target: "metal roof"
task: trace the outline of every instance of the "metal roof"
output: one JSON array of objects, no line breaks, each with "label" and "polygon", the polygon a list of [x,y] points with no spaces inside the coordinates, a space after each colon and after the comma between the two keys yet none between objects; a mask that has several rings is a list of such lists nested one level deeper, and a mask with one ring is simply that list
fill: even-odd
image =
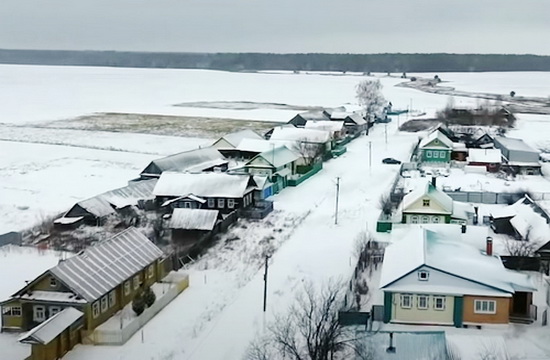
[{"label": "metal roof", "polygon": [[343,130],[344,126],[344,121],[333,121],[327,120],[325,121],[308,121],[305,126],[306,129],[314,129],[334,132],[341,131]]},{"label": "metal roof", "polygon": [[170,228],[173,229],[196,230],[207,230],[209,231],[213,229],[218,219],[218,210],[195,209],[179,208],[174,209],[170,223]]},{"label": "metal roof", "polygon": [[89,302],[96,300],[162,256],[163,252],[137,229],[132,227],[121,232],[109,239],[101,242],[94,246],[90,247],[74,256],[63,261],[48,271],[73,291]]},{"label": "metal roof", "polygon": [[298,160],[300,156],[285,146],[280,146],[271,150],[263,152],[252,159],[244,166],[249,166],[254,160],[260,157],[262,158],[276,168],[280,167]]},{"label": "metal roof", "polygon": [[175,154],[162,158],[154,160],[141,172],[141,175],[157,176],[166,171],[202,171],[216,166],[220,166],[229,163],[218,150],[212,147],[205,147]]},{"label": "metal roof", "polygon": [[232,175],[225,173],[201,173],[195,174],[171,172],[164,172],[161,176],[153,192],[154,196],[180,196],[189,194],[193,194],[200,197],[212,197],[241,198],[246,194],[250,184],[251,188],[256,186],[250,175]]},{"label": "metal roof", "polygon": [[441,206],[447,211],[445,212],[452,213],[453,209],[453,201],[451,197],[442,191],[438,189],[430,182],[426,182],[422,187],[420,187],[405,195],[402,202],[402,207],[403,211],[407,211],[409,207],[419,199],[425,196],[427,196],[434,200]]},{"label": "metal roof", "polygon": [[233,146],[233,147],[237,147],[242,140],[245,139],[252,139],[263,140],[264,138],[258,134],[251,130],[246,129],[248,130],[244,130],[224,135],[220,140],[223,139]]},{"label": "metal roof", "polygon": [[538,154],[539,152],[540,151],[536,150],[527,144],[521,139],[514,138],[500,137],[495,137],[493,141],[497,142],[507,149],[510,150],[516,151],[520,151],[533,152]]},{"label": "metal roof", "polygon": [[68,307],[48,319],[41,324],[19,337],[19,342],[30,344],[41,344],[45,345],[49,343],[62,333],[66,329],[78,320],[83,317],[84,313],[72,307]]},{"label": "metal roof", "polygon": [[433,145],[428,147],[429,148],[434,148],[446,147],[450,149],[452,149],[453,145],[453,142],[446,136],[440,131],[436,129],[432,131],[432,132],[422,139],[419,145],[420,148],[423,148],[427,146],[433,141],[437,139],[441,142],[441,146],[437,145],[437,146]]},{"label": "metal roof", "polygon": [[469,162],[490,163],[500,163],[502,160],[501,149],[481,149],[469,148],[469,154],[467,159]]},{"label": "metal roof", "polygon": [[304,142],[315,143],[325,143],[330,141],[330,134],[328,131],[308,129],[291,127],[286,127],[278,126],[280,127],[275,127],[270,139],[273,140],[288,140]]}]

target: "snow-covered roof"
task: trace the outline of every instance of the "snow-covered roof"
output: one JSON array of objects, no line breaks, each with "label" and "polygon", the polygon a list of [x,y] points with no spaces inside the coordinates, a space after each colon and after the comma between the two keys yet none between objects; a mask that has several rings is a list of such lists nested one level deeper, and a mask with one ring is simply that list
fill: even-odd
[{"label": "snow-covered roof", "polygon": [[529,241],[536,243],[542,244],[550,240],[550,226],[547,221],[548,214],[531,199],[526,195],[524,198],[520,199],[515,203],[497,211],[492,214],[493,218],[502,218],[511,217],[510,222],[516,231],[521,235],[523,239],[529,238]]},{"label": "snow-covered roof", "polygon": [[451,197],[441,190],[437,189],[431,182],[427,182],[422,186],[417,188],[404,196],[402,203],[402,207],[405,212],[413,203],[414,203],[422,197],[427,196],[436,201],[443,209],[449,213],[452,213],[453,209],[453,201]]},{"label": "snow-covered roof", "polygon": [[473,148],[469,149],[468,162],[485,163],[500,163],[502,159],[502,155],[500,149],[476,149]]},{"label": "snow-covered roof", "polygon": [[[194,194],[200,197],[214,197],[241,198],[246,194],[251,178],[249,175],[232,175],[224,173],[201,173],[197,174],[170,172],[164,172],[161,176],[153,192],[154,196],[181,196],[187,194]],[[250,185],[255,187],[255,184]]]},{"label": "snow-covered roof", "polygon": [[185,199],[189,199],[193,201],[200,202],[198,203],[204,204],[206,201],[206,199],[196,196],[192,194],[189,194],[168,200],[163,203],[162,203],[161,207],[164,207],[169,205],[175,202]]},{"label": "snow-covered roof", "polygon": [[23,293],[20,297],[21,299],[41,301],[51,302],[55,302],[70,303],[79,304],[86,303],[86,300],[80,298],[71,292],[46,291],[38,290]]},{"label": "snow-covered roof", "polygon": [[141,172],[141,175],[158,177],[162,173],[166,171],[178,171],[182,172],[186,171],[191,172],[198,172],[217,166],[221,166],[227,164],[228,162],[221,154],[218,150],[212,147],[205,147],[171,155],[166,157],[154,160]]},{"label": "snow-covered roof", "polygon": [[58,219],[54,220],[54,224],[66,225],[73,224],[83,219],[85,217],[81,216],[77,216],[79,217],[62,217]]},{"label": "snow-covered roof", "polygon": [[343,120],[348,116],[353,114],[352,112],[340,111],[334,111],[331,115],[331,119],[334,120]]},{"label": "snow-covered roof", "polygon": [[300,113],[296,115],[301,117],[309,122],[309,121],[322,120],[330,120],[330,117],[322,110],[318,110],[316,111],[309,111]]},{"label": "snow-covered roof", "polygon": [[138,230],[132,227],[121,232],[112,237],[82,251],[76,255],[65,260],[48,271],[78,295],[90,302],[99,298],[163,255],[162,251]]},{"label": "snow-covered roof", "polygon": [[269,184],[269,181],[267,176],[261,175],[254,175],[253,178],[257,185],[257,189],[261,189],[260,190],[265,188],[266,184]]},{"label": "snow-covered roof", "polygon": [[495,137],[494,140],[495,141],[499,143],[507,149],[509,150],[520,151],[525,151],[538,153],[540,152],[534,149],[523,141],[522,139],[503,137]]},{"label": "snow-covered roof", "polygon": [[270,139],[275,140],[288,140],[304,142],[315,143],[323,144],[330,141],[330,134],[328,131],[308,129],[303,128],[285,127],[275,127]]},{"label": "snow-covered roof", "polygon": [[[486,286],[492,290],[512,294],[516,291],[536,291],[530,276],[518,272],[506,269],[498,256],[488,256],[477,248],[468,243],[461,241],[459,236],[453,237],[448,235],[444,236],[436,232],[422,228],[414,228],[406,237],[386,247],[380,281],[380,288],[387,288],[403,277],[423,266],[427,266],[453,276]],[[451,290],[443,284],[436,284],[430,288],[431,291],[444,293]],[[415,291],[419,285],[410,284],[407,291]],[[468,289],[455,289],[466,294],[470,293]]]},{"label": "snow-covered roof", "polygon": [[293,162],[299,159],[300,156],[285,146],[280,146],[273,149],[263,152],[252,159],[247,163],[247,165],[251,163],[256,159],[260,157],[270,164],[274,167],[277,168]]},{"label": "snow-covered roof", "polygon": [[237,150],[249,152],[255,152],[260,153],[269,150],[274,145],[270,141],[263,139],[256,139],[244,138],[236,147]]},{"label": "snow-covered roof", "polygon": [[[146,180],[128,183],[129,185],[103,193],[94,197],[81,201],[76,204],[89,213],[97,217],[103,217],[115,213],[115,208],[122,208],[129,205],[136,205],[139,200],[152,198],[152,192],[158,179],[149,179],[151,180]],[[73,206],[64,216],[64,218],[80,217],[82,215],[78,212],[73,212]]]},{"label": "snow-covered roof", "polygon": [[342,131],[342,130],[344,126],[344,121],[332,121],[326,120],[324,121],[308,121],[305,126],[306,129],[315,129],[333,132]]},{"label": "snow-covered roof", "polygon": [[356,338],[366,343],[366,349],[369,349],[369,354],[372,354],[372,359],[381,360],[415,360],[438,359],[447,359],[448,357],[446,336],[444,331],[416,332],[408,332],[392,331],[393,337],[393,342],[396,352],[388,352],[387,349],[390,343],[390,333],[379,331],[366,334],[368,333],[358,332]]},{"label": "snow-covered roof", "polygon": [[19,342],[31,344],[40,344],[45,345],[49,343],[70,326],[78,320],[83,317],[84,313],[72,307],[68,307],[51,317],[39,325],[19,337]]},{"label": "snow-covered roof", "polygon": [[213,229],[218,218],[218,210],[195,209],[181,208],[175,208],[170,221],[170,228],[173,229],[196,230],[205,230],[209,231]]},{"label": "snow-covered roof", "polygon": [[220,140],[222,139],[226,141],[234,147],[236,148],[243,139],[250,139],[263,140],[264,138],[252,130],[247,129],[240,131],[224,135]]},{"label": "snow-covered roof", "polygon": [[363,125],[367,123],[367,122],[360,114],[356,113],[351,113],[345,118],[343,119],[349,119],[356,123],[355,124],[359,125]]},{"label": "snow-covered roof", "polygon": [[436,129],[422,139],[419,145],[420,148],[424,148],[429,145],[432,141],[437,140],[442,143],[443,146],[437,146],[433,145],[428,148],[436,147],[437,148],[446,147],[450,149],[453,148],[453,142],[441,132],[440,131]]}]

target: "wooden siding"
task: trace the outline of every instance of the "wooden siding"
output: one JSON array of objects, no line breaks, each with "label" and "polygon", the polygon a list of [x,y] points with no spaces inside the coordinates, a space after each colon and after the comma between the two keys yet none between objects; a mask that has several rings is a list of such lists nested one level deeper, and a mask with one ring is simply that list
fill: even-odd
[{"label": "wooden siding", "polygon": [[[2,314],[2,330],[16,330],[23,329],[23,309],[22,305],[19,301],[15,300],[5,304],[1,306]],[[16,316],[4,315],[4,310],[13,306],[19,306],[21,309],[21,316]]]},{"label": "wooden siding", "polygon": [[[61,283],[56,277],[52,275],[48,272],[43,277],[38,279],[36,283],[33,284],[30,288],[30,290],[52,291],[67,292],[73,292]],[[51,286],[51,282],[52,278],[56,280],[57,284],[56,286]]]},{"label": "wooden siding", "polygon": [[[427,294],[407,294],[412,296],[411,308],[401,308],[401,294],[397,293],[393,294],[391,322],[410,323],[433,324],[449,325],[453,325],[454,303],[454,296],[445,296],[445,308],[442,310],[435,310],[434,305],[434,296]],[[418,296],[427,296],[427,309],[420,309],[418,306]]]},{"label": "wooden siding", "polygon": [[[466,296],[464,296],[464,303],[463,322],[466,324],[470,323],[479,324],[487,323],[492,324],[507,324],[509,321],[510,302],[511,298],[499,297]],[[474,300],[494,300],[496,303],[496,314],[481,314],[475,313]]]}]

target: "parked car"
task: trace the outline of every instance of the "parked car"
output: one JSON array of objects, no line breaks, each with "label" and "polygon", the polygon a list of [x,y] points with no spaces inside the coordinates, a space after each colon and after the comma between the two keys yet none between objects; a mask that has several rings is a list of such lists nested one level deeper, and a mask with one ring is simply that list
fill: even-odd
[{"label": "parked car", "polygon": [[398,160],[393,158],[385,158],[381,161],[385,164],[401,164],[401,161]]}]

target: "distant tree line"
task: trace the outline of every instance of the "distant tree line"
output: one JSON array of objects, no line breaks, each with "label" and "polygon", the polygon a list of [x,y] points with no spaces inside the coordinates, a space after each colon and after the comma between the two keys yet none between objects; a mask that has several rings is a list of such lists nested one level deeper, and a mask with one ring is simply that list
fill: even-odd
[{"label": "distant tree line", "polygon": [[412,72],[470,72],[493,71],[550,71],[550,56],[526,55],[470,54],[447,54],[443,53],[425,54],[327,54],[316,53],[302,54],[246,53],[164,53],[142,52],[94,51],[21,50],[0,50],[0,63],[9,64],[66,65],[156,68],[212,69],[234,71],[277,70],[304,71],[336,71],[401,73]]}]

